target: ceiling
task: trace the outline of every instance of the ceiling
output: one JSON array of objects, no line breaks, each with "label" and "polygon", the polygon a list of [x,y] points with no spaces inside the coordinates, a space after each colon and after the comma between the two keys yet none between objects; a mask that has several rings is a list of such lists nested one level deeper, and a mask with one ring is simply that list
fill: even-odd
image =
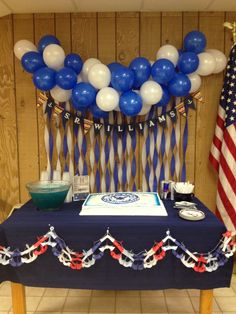
[{"label": "ceiling", "polygon": [[114,11],[236,11],[236,0],[19,0],[0,0],[0,16],[2,16],[13,13],[26,13],[67,12],[80,12],[93,11],[97,12]]}]

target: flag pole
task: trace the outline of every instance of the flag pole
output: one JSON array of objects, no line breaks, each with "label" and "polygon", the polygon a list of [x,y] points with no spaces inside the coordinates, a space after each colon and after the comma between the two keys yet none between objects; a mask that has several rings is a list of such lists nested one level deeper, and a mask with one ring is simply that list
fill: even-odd
[{"label": "flag pole", "polygon": [[224,21],[223,26],[231,30],[233,38],[233,42],[236,43],[236,22],[231,23],[229,22],[225,22]]}]

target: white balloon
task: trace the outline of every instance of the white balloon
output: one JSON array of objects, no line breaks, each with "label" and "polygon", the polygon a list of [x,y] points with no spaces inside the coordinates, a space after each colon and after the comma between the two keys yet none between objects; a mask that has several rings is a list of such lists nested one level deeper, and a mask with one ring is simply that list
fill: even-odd
[{"label": "white balloon", "polygon": [[225,69],[227,63],[227,59],[224,53],[216,49],[207,49],[206,52],[209,53],[215,58],[216,64],[215,71],[214,69],[213,73],[219,73]]},{"label": "white balloon", "polygon": [[100,65],[101,61],[95,58],[90,58],[86,60],[83,65],[81,73],[82,73],[82,77],[84,82],[88,82],[88,74],[92,66],[94,66],[94,65],[99,63]]},{"label": "white balloon", "polygon": [[179,54],[177,49],[172,45],[167,44],[162,46],[161,46],[157,52],[156,56],[156,60],[161,59],[167,59],[171,61],[174,65],[175,67],[178,61],[179,55]]},{"label": "white balloon", "polygon": [[111,73],[109,69],[106,65],[99,63],[97,63],[91,67],[88,73],[88,80],[95,88],[100,89],[109,86],[111,79]]},{"label": "white balloon", "polygon": [[20,60],[21,60],[22,56],[27,52],[33,51],[37,51],[37,49],[35,45],[31,42],[27,40],[20,40],[16,42],[14,46],[14,53],[16,57]]},{"label": "white balloon", "polygon": [[162,97],[163,91],[160,85],[157,83],[153,81],[145,81],[147,82],[143,83],[140,89],[140,94],[144,103],[147,105],[153,105],[160,101]]},{"label": "white balloon", "polygon": [[192,93],[198,91],[201,85],[201,78],[198,74],[194,73],[190,73],[192,74],[187,75],[191,83],[191,88],[189,92]]},{"label": "white balloon", "polygon": [[52,97],[55,101],[62,102],[68,101],[70,99],[72,92],[72,90],[65,90],[59,87],[60,86],[55,86],[54,88],[50,90],[50,93]]},{"label": "white balloon", "polygon": [[152,106],[153,105],[147,105],[143,104],[141,111],[137,114],[140,115],[146,115],[150,110]]},{"label": "white balloon", "polygon": [[64,66],[65,53],[62,47],[56,44],[51,44],[47,46],[46,47],[43,52],[43,57],[45,64],[49,67],[53,69],[58,70]]},{"label": "white balloon", "polygon": [[118,106],[119,102],[119,96],[118,92],[114,89],[110,87],[104,87],[97,93],[96,100],[97,105],[101,110],[106,111],[111,111],[115,109]]},{"label": "white balloon", "polygon": [[196,73],[202,76],[206,76],[212,74],[214,71],[216,67],[216,61],[212,54],[205,52],[201,52],[203,53],[198,54],[199,60],[199,65],[196,71]]},{"label": "white balloon", "polygon": [[150,65],[152,66],[155,62],[156,61],[150,60],[149,61]]}]

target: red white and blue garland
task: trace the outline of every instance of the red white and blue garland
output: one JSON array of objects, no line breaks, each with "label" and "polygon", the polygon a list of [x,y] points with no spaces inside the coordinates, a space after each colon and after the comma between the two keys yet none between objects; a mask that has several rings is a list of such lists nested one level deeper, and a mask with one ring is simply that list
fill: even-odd
[{"label": "red white and blue garland", "polygon": [[68,247],[65,241],[59,237],[52,226],[49,231],[41,237],[39,237],[37,242],[30,246],[27,243],[25,250],[21,251],[17,249],[12,250],[11,247],[6,247],[0,246],[0,265],[10,265],[14,267],[19,267],[23,264],[33,263],[40,255],[45,253],[51,246],[53,255],[57,257],[60,263],[75,270],[80,270],[84,268],[89,268],[94,265],[97,261],[103,257],[105,251],[109,252],[112,258],[118,261],[120,265],[135,270],[142,270],[154,267],[159,261],[164,259],[168,251],[171,251],[174,256],[181,261],[185,267],[190,268],[199,273],[216,271],[219,267],[224,266],[236,250],[236,243],[233,239],[235,233],[228,231],[223,234],[221,239],[212,251],[206,253],[190,252],[184,244],[173,238],[169,230],[166,231],[166,235],[160,242],[155,242],[151,249],[143,251],[139,253],[135,253],[131,250],[127,250],[124,246],[111,235],[108,228],[105,235],[97,241],[94,244],[89,250],[84,250],[77,252]]}]

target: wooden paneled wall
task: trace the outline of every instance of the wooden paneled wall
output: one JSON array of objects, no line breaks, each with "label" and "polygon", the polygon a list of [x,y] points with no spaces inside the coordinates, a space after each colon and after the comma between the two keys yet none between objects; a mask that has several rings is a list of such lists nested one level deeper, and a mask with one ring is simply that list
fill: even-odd
[{"label": "wooden paneled wall", "polygon": [[[90,57],[98,57],[103,63],[109,63],[115,60],[127,65],[135,57],[140,55],[154,61],[156,51],[162,44],[169,43],[181,48],[183,37],[189,31],[198,29],[206,34],[209,47],[222,50],[228,55],[231,44],[231,34],[224,30],[222,25],[224,21],[236,21],[236,12],[205,12],[201,13],[193,12],[156,12],[144,13],[130,12],[128,13],[114,13],[30,14],[24,14],[7,16],[0,19],[0,162],[0,219],[4,219],[12,205],[28,199],[25,183],[32,180],[38,179],[40,171],[45,168],[46,160],[44,149],[43,131],[44,123],[42,112],[36,109],[37,93],[33,86],[30,75],[23,72],[20,62],[13,55],[13,47],[15,42],[20,39],[27,39],[37,43],[40,37],[45,34],[54,34],[60,38],[63,47],[67,53],[71,51],[79,53],[83,59]],[[221,88],[223,73],[205,78],[201,89],[205,102],[204,104],[199,104],[196,111],[191,111],[189,117],[189,141],[187,155],[187,175],[189,180],[195,183],[197,196],[213,210],[215,206],[216,182],[216,177],[208,162],[208,156],[214,130],[218,105],[218,101]],[[181,124],[185,123],[182,118]]]}]

